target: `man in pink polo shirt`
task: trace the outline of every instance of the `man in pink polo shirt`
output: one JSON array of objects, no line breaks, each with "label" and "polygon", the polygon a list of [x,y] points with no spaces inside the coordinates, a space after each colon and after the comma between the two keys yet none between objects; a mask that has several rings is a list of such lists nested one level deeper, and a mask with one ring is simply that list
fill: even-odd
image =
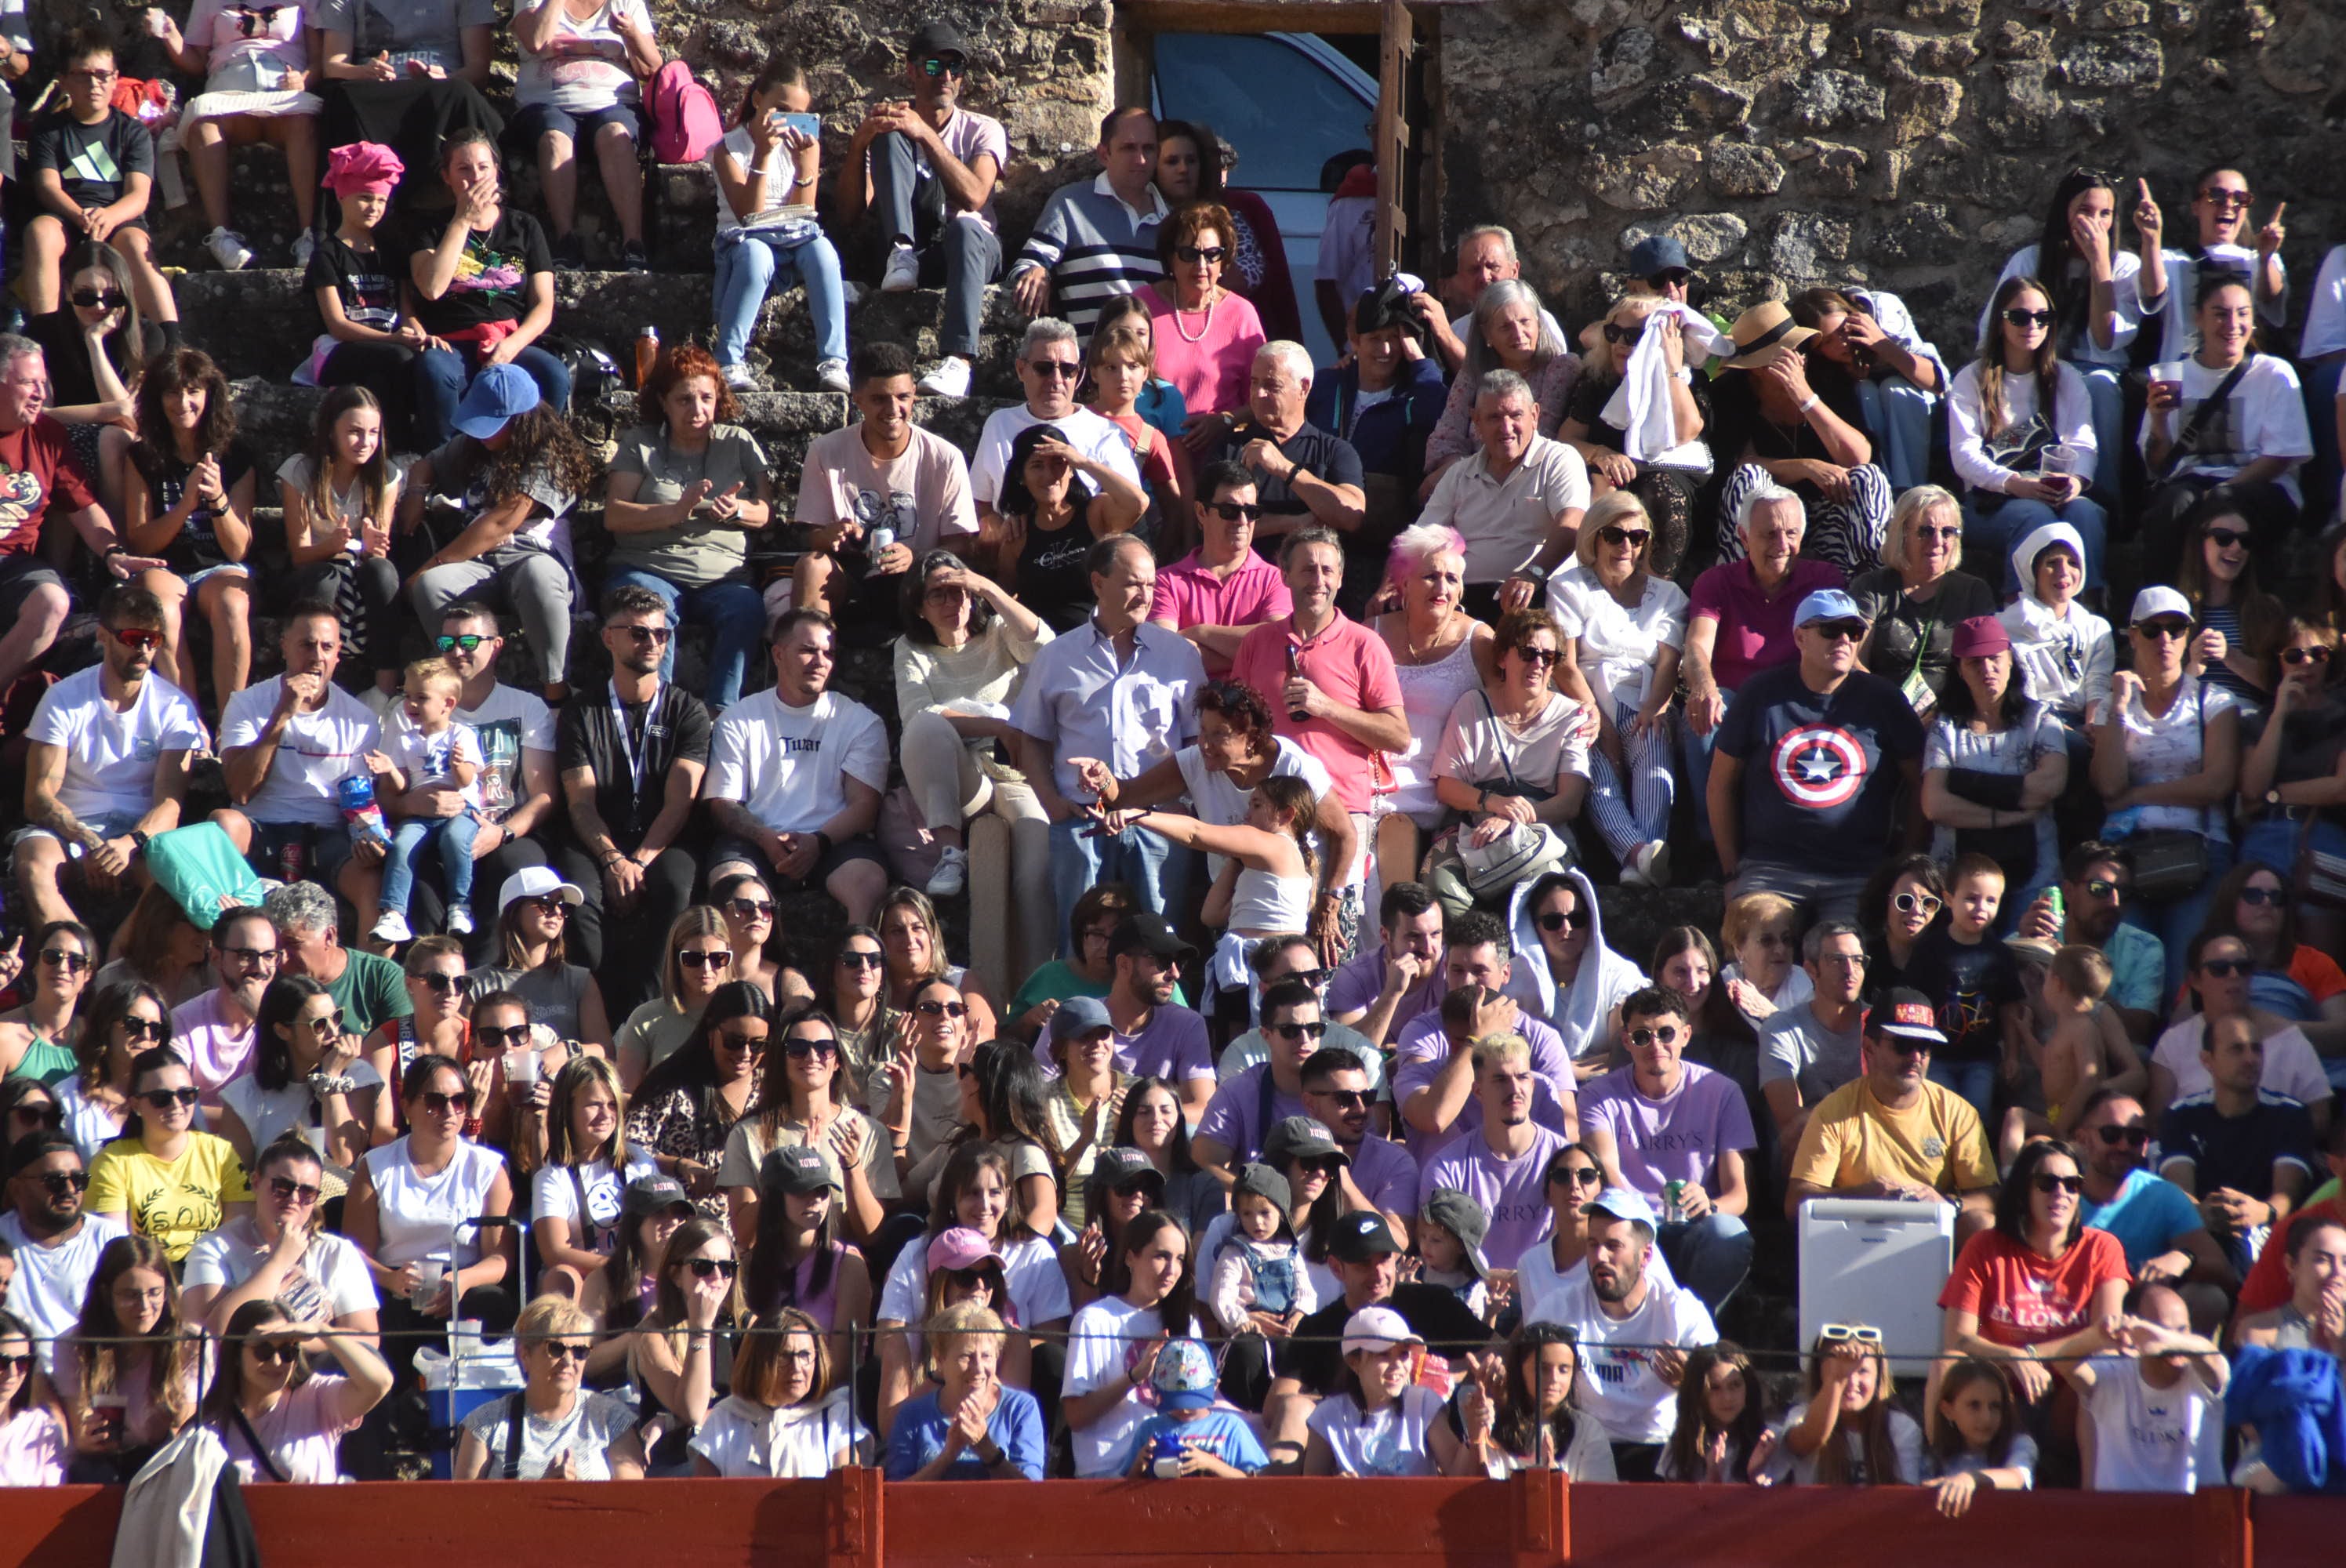
[{"label": "man in pink polo shirt", "polygon": [[1227,461],[1207,464],[1197,476],[1197,519],[1201,543],[1197,551],[1158,572],[1150,619],[1180,634],[1198,647],[1209,676],[1227,675],[1239,645],[1254,627],[1290,614],[1293,603],[1280,570],[1251,549],[1260,509],[1255,478],[1244,466]]},{"label": "man in pink polo shirt", "polygon": [[[1248,631],[1233,657],[1229,678],[1255,688],[1272,708],[1275,732],[1293,739],[1327,768],[1334,791],[1354,820],[1360,844],[1368,844],[1374,753],[1404,748],[1410,741],[1401,690],[1391,653],[1378,635],[1338,611],[1334,598],[1343,581],[1345,561],[1341,537],[1331,529],[1311,524],[1287,536],[1280,562],[1293,606],[1290,615]],[[1357,863],[1329,883],[1346,891],[1327,894],[1343,905],[1339,917],[1348,955],[1357,932],[1363,865]]]}]

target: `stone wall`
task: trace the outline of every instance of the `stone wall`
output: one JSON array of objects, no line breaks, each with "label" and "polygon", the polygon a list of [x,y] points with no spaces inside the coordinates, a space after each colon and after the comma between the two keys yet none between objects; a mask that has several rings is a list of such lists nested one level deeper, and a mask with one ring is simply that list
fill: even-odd
[{"label": "stone wall", "polygon": [[2284,199],[2297,311],[2325,248],[2346,239],[2346,191],[2339,177],[2346,137],[2346,8],[2326,0],[1494,0],[1440,10],[1447,232],[1489,219],[1510,224],[1521,238],[1526,273],[1576,323],[1604,307],[1631,245],[1658,229],[1680,238],[1726,311],[1818,282],[1868,281],[1902,292],[1944,352],[1968,353],[1976,312],[2010,251],[2036,239],[2052,186],[2080,163],[2122,177],[2122,228],[2137,174],[2149,177],[2172,236],[2189,232],[2189,178],[2208,161],[2232,159],[2250,177],[2259,223]]}]

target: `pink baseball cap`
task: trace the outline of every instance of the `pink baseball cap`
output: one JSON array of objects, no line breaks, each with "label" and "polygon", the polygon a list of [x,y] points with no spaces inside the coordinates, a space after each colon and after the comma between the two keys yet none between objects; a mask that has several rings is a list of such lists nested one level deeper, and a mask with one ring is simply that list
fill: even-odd
[{"label": "pink baseball cap", "polygon": [[927,1267],[933,1272],[938,1270],[956,1272],[972,1268],[988,1260],[1004,1266],[1004,1260],[992,1243],[974,1228],[955,1227],[944,1230],[931,1241],[926,1257]]}]

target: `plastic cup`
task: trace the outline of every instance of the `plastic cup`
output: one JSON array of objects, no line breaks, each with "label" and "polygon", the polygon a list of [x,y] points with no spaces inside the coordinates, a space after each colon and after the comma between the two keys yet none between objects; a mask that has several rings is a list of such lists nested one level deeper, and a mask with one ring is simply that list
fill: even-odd
[{"label": "plastic cup", "polygon": [[445,1272],[445,1264],[437,1259],[423,1259],[417,1264],[419,1278],[409,1298],[411,1307],[417,1311],[423,1311],[438,1295]]},{"label": "plastic cup", "polygon": [[144,13],[144,25],[146,33],[150,36],[160,38],[167,36],[169,25],[169,19],[167,13],[160,8],[151,7]]},{"label": "plastic cup", "polygon": [[2081,470],[2082,454],[2076,448],[2065,444],[2055,444],[2045,448],[2041,455],[2040,474],[2045,478],[2076,476]]},{"label": "plastic cup", "polygon": [[2154,385],[2164,385],[2174,398],[2180,399],[2184,368],[2184,361],[2160,361],[2153,364],[2150,370],[2150,380]]},{"label": "plastic cup", "polygon": [[523,1047],[508,1052],[504,1060],[505,1076],[509,1086],[515,1088],[532,1088],[539,1082],[541,1066],[540,1054],[535,1047]]}]

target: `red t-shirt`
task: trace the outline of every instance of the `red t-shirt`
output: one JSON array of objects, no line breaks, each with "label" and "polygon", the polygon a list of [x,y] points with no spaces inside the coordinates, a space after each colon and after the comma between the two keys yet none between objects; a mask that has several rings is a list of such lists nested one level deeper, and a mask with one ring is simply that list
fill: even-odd
[{"label": "red t-shirt", "polygon": [[2242,1285],[2238,1300],[2238,1310],[2242,1316],[2270,1309],[2290,1301],[2291,1291],[2286,1270],[2287,1241],[2291,1229],[2299,1224],[2320,1219],[2346,1223],[2346,1196],[2310,1204],[2291,1217],[2287,1226],[2273,1231]]},{"label": "red t-shirt", "polygon": [[62,423],[45,413],[26,429],[0,435],[0,555],[31,553],[36,548],[50,501],[61,499],[69,512],[97,504],[97,499],[71,455]]},{"label": "red t-shirt", "polygon": [[[1233,658],[1229,678],[1254,688],[1272,710],[1274,732],[1292,738],[1328,769],[1336,793],[1349,813],[1366,813],[1372,804],[1372,750],[1326,719],[1311,718],[1299,725],[1290,718],[1283,694],[1289,648],[1299,646],[1291,617],[1259,626],[1242,640]],[[1300,674],[1340,705],[1368,711],[1400,708],[1402,697],[1391,651],[1377,634],[1339,612],[1330,626],[1299,647]]]},{"label": "red t-shirt", "polygon": [[2127,1284],[2131,1278],[2121,1243],[2110,1233],[2086,1228],[2058,1260],[2049,1259],[1995,1230],[1979,1232],[1967,1242],[1937,1302],[1943,1308],[1971,1312],[1977,1318],[1979,1337],[1994,1344],[2017,1349],[2056,1340],[2086,1327],[2096,1288],[2106,1279]]}]

